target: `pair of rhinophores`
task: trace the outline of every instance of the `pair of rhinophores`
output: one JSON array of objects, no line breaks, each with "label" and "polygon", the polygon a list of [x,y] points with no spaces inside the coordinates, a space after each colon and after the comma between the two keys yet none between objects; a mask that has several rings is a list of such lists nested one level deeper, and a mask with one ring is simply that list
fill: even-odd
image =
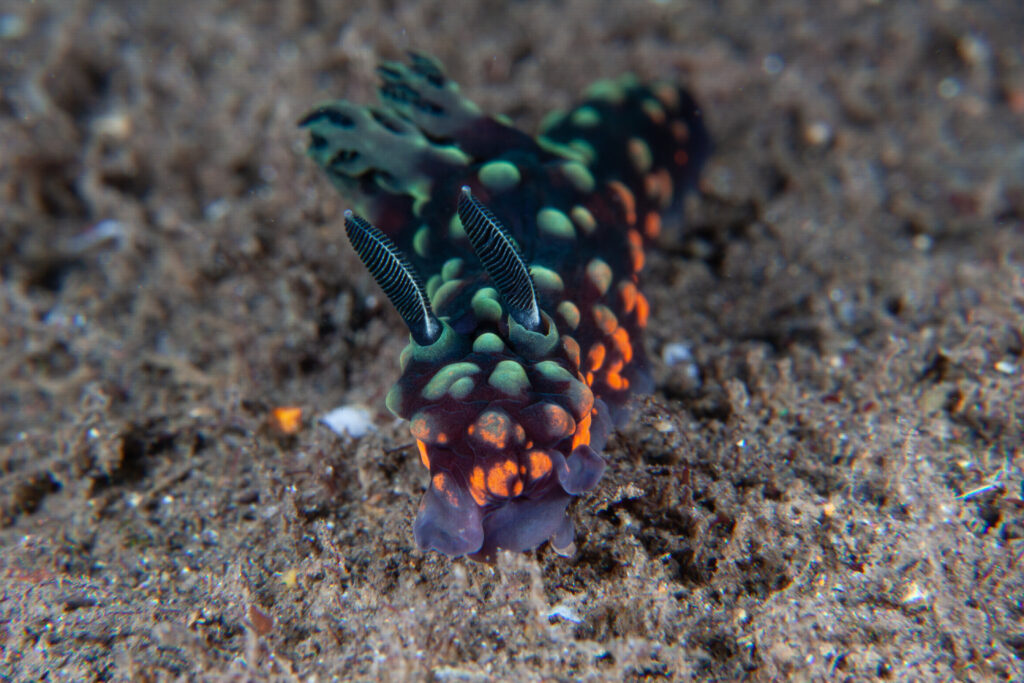
[{"label": "pair of rhinophores", "polygon": [[687,92],[669,83],[641,84],[631,77],[594,84],[578,108],[549,116],[538,138],[517,130],[506,119],[483,114],[429,56],[412,53],[408,64],[386,62],[380,65],[379,108],[337,101],[319,106],[299,122],[310,134],[309,153],[355,206],[345,214],[345,228],[354,249],[410,329],[411,341],[401,355],[401,376],[387,396],[387,408],[408,422],[430,480],[413,528],[417,545],[449,555],[489,560],[497,549],[528,551],[549,540],[558,551],[571,547],[575,532],[565,510],[573,497],[595,488],[606,465],[600,454],[610,429],[624,419],[629,395],[652,389],[640,335],[648,320],[649,305],[638,284],[646,246],[660,235],[663,214],[672,211],[693,183],[710,146],[699,110]]}]

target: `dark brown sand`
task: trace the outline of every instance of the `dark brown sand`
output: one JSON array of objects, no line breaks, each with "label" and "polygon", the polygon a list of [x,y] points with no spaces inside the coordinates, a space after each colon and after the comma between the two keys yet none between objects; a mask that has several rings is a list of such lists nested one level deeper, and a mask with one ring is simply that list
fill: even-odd
[{"label": "dark brown sand", "polygon": [[[698,2],[378,2],[1,0],[0,10],[0,679],[9,680],[509,680],[733,680],[1018,679],[1024,675],[1024,529],[1022,421],[1024,402],[1024,7],[1020,2],[809,0]],[[400,57],[406,48],[436,53],[471,98],[533,130],[548,110],[569,107],[589,81],[626,72],[687,82],[703,105],[718,148],[686,210],[688,229],[671,231],[648,259],[647,288],[654,308],[647,349],[658,359],[668,344],[686,344],[693,363],[654,364],[658,388],[608,446],[609,471],[598,490],[575,503],[578,553],[568,560],[546,548],[485,565],[419,552],[410,525],[426,479],[407,434],[382,408],[406,335],[343,239],[342,201],[308,159],[295,123],[311,105],[334,96],[371,100],[376,59]],[[366,405],[380,431],[360,440],[335,436],[317,418],[338,405]],[[299,433],[286,437],[269,426],[268,414],[282,404],[305,409]]]}]

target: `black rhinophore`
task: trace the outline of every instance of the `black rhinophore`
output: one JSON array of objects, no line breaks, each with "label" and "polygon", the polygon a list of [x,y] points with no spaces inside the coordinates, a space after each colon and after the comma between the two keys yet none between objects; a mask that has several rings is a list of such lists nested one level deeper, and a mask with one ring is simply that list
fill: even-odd
[{"label": "black rhinophore", "polygon": [[508,231],[486,206],[473,196],[468,186],[463,186],[458,199],[458,214],[474,251],[496,287],[514,320],[528,330],[536,331],[540,328],[541,320],[534,283],[528,268]]},{"label": "black rhinophore", "polygon": [[359,257],[407,325],[415,342],[423,346],[433,343],[441,335],[442,325],[434,314],[419,275],[396,245],[383,233],[364,219],[350,211],[345,211],[346,234]]}]

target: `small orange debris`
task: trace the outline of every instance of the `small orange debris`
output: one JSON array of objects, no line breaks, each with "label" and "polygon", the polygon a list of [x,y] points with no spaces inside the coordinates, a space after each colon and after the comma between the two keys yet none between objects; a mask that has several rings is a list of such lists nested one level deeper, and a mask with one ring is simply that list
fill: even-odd
[{"label": "small orange debris", "polygon": [[260,610],[255,604],[250,604],[247,611],[248,620],[254,631],[260,636],[264,636],[274,629],[274,617]]},{"label": "small orange debris", "polygon": [[291,435],[297,433],[301,426],[302,416],[302,408],[295,406],[280,406],[272,410],[271,415],[271,423],[274,428],[284,434]]}]

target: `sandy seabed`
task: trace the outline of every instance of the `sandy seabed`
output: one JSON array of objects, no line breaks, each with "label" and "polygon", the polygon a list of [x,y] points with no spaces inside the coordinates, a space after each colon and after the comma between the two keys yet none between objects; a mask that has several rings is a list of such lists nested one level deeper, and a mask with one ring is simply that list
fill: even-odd
[{"label": "sandy seabed", "polygon": [[[687,680],[998,680],[1024,677],[1024,428],[1024,4],[1014,1],[530,2],[0,1],[0,680]],[[484,565],[417,551],[410,527],[426,479],[406,431],[382,407],[407,335],[343,240],[341,199],[307,157],[296,122],[313,104],[336,96],[371,101],[375,63],[412,48],[435,54],[473,100],[533,131],[547,111],[570,107],[590,81],[627,72],[685,82],[702,104],[717,148],[684,217],[648,256],[645,287],[653,308],[647,343],[658,387],[605,450],[610,467],[598,489],[574,503],[578,552],[567,559],[547,548]],[[366,406],[378,430],[360,439],[336,436],[316,419],[338,405]],[[285,436],[267,422],[274,407],[302,406],[301,429]]]}]

